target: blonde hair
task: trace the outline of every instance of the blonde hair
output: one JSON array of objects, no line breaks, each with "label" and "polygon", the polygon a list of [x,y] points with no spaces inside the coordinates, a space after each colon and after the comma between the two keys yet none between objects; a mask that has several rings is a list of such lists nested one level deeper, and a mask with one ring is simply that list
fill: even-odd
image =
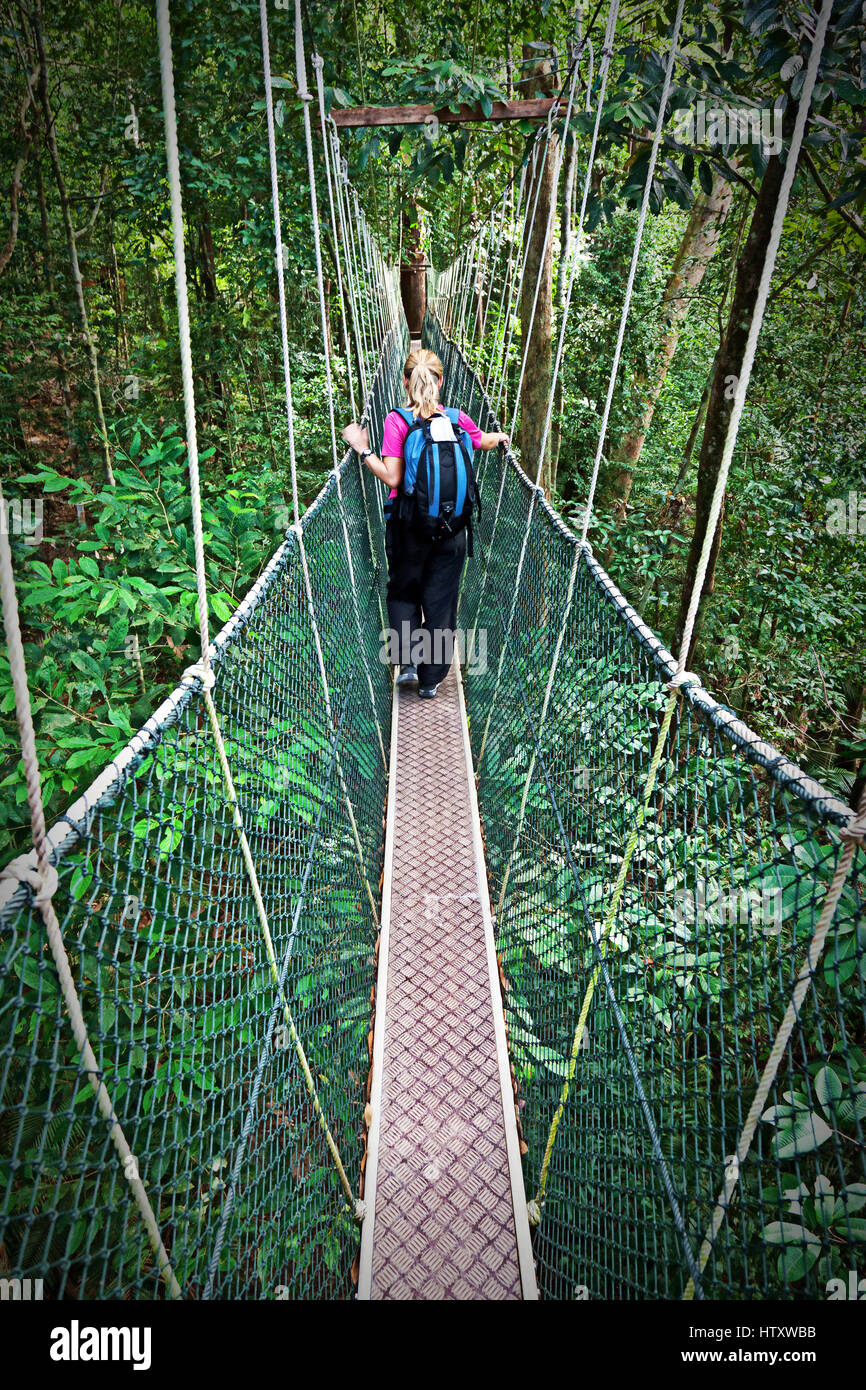
[{"label": "blonde hair", "polygon": [[429,418],[436,413],[439,402],[439,383],[444,373],[441,361],[432,351],[422,348],[411,352],[404,365],[404,380],[408,378],[406,407],[423,418]]}]

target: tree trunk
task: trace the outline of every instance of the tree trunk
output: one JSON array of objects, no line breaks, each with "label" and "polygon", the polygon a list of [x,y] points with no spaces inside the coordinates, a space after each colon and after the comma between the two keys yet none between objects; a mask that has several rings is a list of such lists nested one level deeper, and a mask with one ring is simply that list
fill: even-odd
[{"label": "tree trunk", "polygon": [[48,88],[48,76],[41,17],[41,6],[38,0],[31,15],[39,65],[38,92],[43,115],[46,141],[58,191],[58,195],[66,237],[71,276],[81,324],[81,330],[90,365],[93,392],[107,481],[112,487],[115,483],[102,399],[96,343],[90,328],[84,294],[69,200],[60,162],[55,130],[55,117],[51,106]]},{"label": "tree trunk", "polygon": [[551,422],[549,472],[549,492],[551,496],[556,489],[559,458],[561,445],[561,421],[563,401],[563,376],[561,370],[556,383],[554,395],[554,406]]},{"label": "tree trunk", "polygon": [[115,302],[115,335],[116,353],[119,367],[128,367],[130,356],[129,343],[126,326],[124,305],[126,296],[125,278],[121,276],[114,237],[114,227],[112,222],[109,231],[109,237],[112,262],[112,279]]},{"label": "tree trunk", "polygon": [[679,495],[688,475],[697,437],[704,420],[709,398],[712,375],[712,370],[705,384],[687,439],[677,477],[660,510],[656,522],[657,526],[669,525],[671,530],[655,563],[655,572],[647,578],[642,594],[636,606],[638,612],[642,615],[658,581],[659,575],[670,548],[672,533],[684,509],[684,498]]},{"label": "tree trunk", "polygon": [[421,216],[416,200],[412,198],[405,203],[402,213],[402,259],[400,267],[400,285],[402,301],[410,338],[420,338],[426,307],[426,262],[422,244],[422,229]]},{"label": "tree trunk", "polygon": [[613,454],[608,496],[616,515],[624,517],[632,488],[634,467],[639,459],[692,301],[698,290],[717,246],[733,198],[733,186],[716,173],[710,195],[701,193],[696,199],[675,257],[662,299],[660,314],[660,337],[653,362],[651,380],[639,379],[637,384],[642,400],[639,417]]},{"label": "tree trunk", "polygon": [[[674,652],[679,650],[694,582],[707,529],[712,499],[719,473],[726,434],[733,407],[736,385],[742,370],[743,356],[754,313],[758,287],[764,264],[784,167],[775,154],[768,162],[755,205],[745,246],[738,261],[733,296],[724,339],[717,354],[699,459],[694,532],[687,559],[675,629]],[[708,602],[713,590],[724,515],[723,507],[713,540],[704,585],[687,661],[691,663]],[[784,138],[789,140],[797,110],[797,103],[790,103],[785,115]]]},{"label": "tree trunk", "polygon": [[[554,179],[557,154],[557,137],[553,134],[535,171],[528,180],[527,206],[532,209],[538,190],[538,201],[530,235],[525,270],[520,291],[521,353],[526,358],[521,400],[520,422],[516,440],[524,469],[533,478],[539,473],[539,483],[549,492],[550,482],[548,460],[539,469],[541,444],[550,391],[552,360],[552,302],[553,236],[545,242],[552,203],[555,194]],[[549,58],[539,59],[533,46],[524,44],[523,59],[536,61],[523,80],[530,85],[520,95],[551,95],[555,87]]]},{"label": "tree trunk", "polygon": [[197,218],[198,262],[204,300],[210,320],[211,340],[214,344],[219,344],[219,357],[212,352],[213,368],[208,374],[210,398],[218,425],[222,429],[228,429],[226,392],[221,373],[222,347],[223,339],[218,321],[219,303],[215,249],[208,210],[206,205]]},{"label": "tree trunk", "polygon": [[[57,299],[51,264],[51,243],[44,184],[38,142],[35,154],[35,167],[37,194],[44,251],[42,276],[47,290],[49,310],[53,314],[58,311]],[[58,369],[58,379],[62,400],[71,460],[76,467],[80,461],[75,432],[75,421],[67,367],[60,333],[55,336],[55,353]]]}]

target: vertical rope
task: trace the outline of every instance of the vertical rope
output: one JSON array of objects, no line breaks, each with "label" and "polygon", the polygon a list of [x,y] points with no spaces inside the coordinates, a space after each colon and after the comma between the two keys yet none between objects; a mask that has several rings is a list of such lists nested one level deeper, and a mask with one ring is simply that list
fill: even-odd
[{"label": "vertical rope", "polygon": [[[13,571],[11,549],[6,525],[0,525],[0,590],[4,624],[24,772],[33,843],[37,859],[36,872],[24,854],[5,868],[0,876],[18,878],[30,885],[34,893],[34,906],[40,910],[82,1068],[89,1081],[136,1204],[156,1260],[158,1272],[172,1299],[181,1299],[183,1295],[169,1259],[150,1200],[138,1170],[138,1162],[122,1130],[92,1047],[53,901],[59,875],[50,860],[40,774]],[[6,503],[0,483],[0,507],[5,515]]]},{"label": "vertical rope", "polygon": [[[324,96],[323,71],[324,63],[321,55],[315,53],[313,59],[317,88],[319,114],[323,138],[323,146],[332,236],[337,274],[344,348],[346,358],[352,418],[357,414],[351,356],[347,310],[340,251],[341,242],[338,232],[329,148],[329,138]],[[375,554],[367,495],[364,464],[358,459],[358,474],[363,503],[371,562]],[[378,600],[382,629],[386,626],[382,601],[381,586],[377,586]],[[385,756],[381,732],[379,728],[379,740],[384,761]]]},{"label": "vertical rope", "polygon": [[[243,823],[212,692],[216,677],[211,665],[207,624],[207,605],[198,462],[195,434],[195,407],[190,338],[173,71],[169,0],[157,0],[158,30],[174,250],[178,317],[183,371],[184,405],[189,436],[190,482],[202,640],[202,660],[185,674],[201,679],[203,698],[218,756],[226,797],[249,879],[272,977],[278,983],[279,977],[269,923],[256,868]],[[350,1206],[355,1202],[336,1144],[321,1109],[309,1065],[283,992],[281,1004],[304,1078]],[[270,112],[269,126],[272,176],[276,171],[269,69],[267,65],[266,104]],[[287,358],[287,405],[291,415],[291,400]],[[263,44],[267,44],[266,11]],[[278,274],[282,273],[281,254],[278,260]],[[302,534],[296,519],[297,534]],[[265,0],[260,1],[264,12]]]},{"label": "vertical rope", "polygon": [[162,93],[165,122],[165,139],[173,246],[186,438],[190,483],[201,654],[205,669],[210,669],[210,649],[200,493],[200,482],[188,302],[175,99],[168,0],[157,0],[157,17]]},{"label": "vertical rope", "polygon": [[649,160],[633,250],[609,380],[583,522],[581,541],[586,542],[611,407],[630,308],[643,234],[647,216],[659,146],[672,79],[684,8],[684,0],[679,0],[676,13]]},{"label": "vertical rope", "polygon": [[[787,210],[834,1],[824,0],[815,32],[764,261],[720,465],[682,639],[676,674],[684,672],[739,428]],[[826,894],[818,923],[784,1017],[770,1051],[734,1154],[734,1162],[727,1166],[725,1179],[698,1257],[699,1272],[703,1272],[737,1186],[763,1110],[813,976],[817,968],[844,884],[854,859],[857,838],[863,836],[866,795],[864,791],[854,825],[847,827],[851,842],[845,848]],[[694,1282],[690,1279],[683,1297],[688,1300],[694,1297]]]},{"label": "vertical rope", "polygon": [[337,196],[337,208],[345,254],[347,277],[349,285],[349,301],[352,314],[352,324],[355,341],[360,379],[361,397],[366,400],[368,394],[363,329],[360,319],[359,310],[360,295],[357,282],[357,271],[354,259],[354,248],[349,223],[348,209],[344,205],[345,179],[337,134],[335,130],[331,136],[334,161],[334,179]]},{"label": "vertical rope", "polygon": [[[571,77],[566,115],[557,153],[550,206],[536,279],[529,324],[526,328],[521,323],[521,335],[525,334],[525,340],[522,345],[522,357],[515,397],[510,434],[512,438],[516,429],[524,379],[535,320],[545,262],[556,216],[559,182],[570,125],[578,79],[579,69],[575,64]],[[542,164],[538,170],[537,181],[538,193],[545,175]],[[685,0],[680,0],[681,6]]]},{"label": "vertical rope", "polygon": [[[376,730],[383,767],[387,770],[387,761],[381,729],[377,716],[375,697],[367,660],[366,646],[361,624],[354,564],[345,513],[336,430],[333,380],[328,339],[327,311],[325,290],[310,108],[313,98],[308,88],[300,0],[295,0],[295,38],[298,92],[303,103],[303,121],[320,316],[334,476],[350,581],[353,608],[359,645],[366,677],[374,726]],[[321,96],[323,142],[327,144],[324,116],[324,100]],[[263,7],[267,0],[260,0]],[[360,841],[357,848],[361,854]]]},{"label": "vertical rope", "polygon": [[[551,424],[557,384],[564,350],[565,334],[577,270],[580,263],[580,253],[585,213],[587,205],[608,78],[619,8],[619,0],[613,0],[608,15],[600,71],[600,88],[577,227],[572,248],[565,299],[563,307],[547,410],[541,443],[537,476],[540,476],[541,462],[545,455]],[[570,216],[570,208],[562,215]],[[561,266],[560,274],[566,269]]]},{"label": "vertical rope", "polygon": [[[268,132],[275,229],[275,246],[282,247],[274,123],[273,118],[267,7],[266,0],[260,0],[260,17],[266,108],[270,113]],[[312,629],[328,724],[333,730],[334,719],[330,689],[324,658],[324,654],[313,595],[303,530],[298,516],[296,503],[294,530],[298,543],[307,604]],[[344,799],[363,881],[374,922],[379,923],[375,899],[369,880],[353,805],[349,796],[342,765],[338,760],[338,770]],[[284,372],[286,387],[286,403],[291,469],[295,493],[296,468],[293,403],[287,341],[287,324],[284,316],[281,326],[284,336]],[[284,273],[281,253],[277,260],[278,281],[283,282]],[[280,297],[285,307],[284,288]]]}]

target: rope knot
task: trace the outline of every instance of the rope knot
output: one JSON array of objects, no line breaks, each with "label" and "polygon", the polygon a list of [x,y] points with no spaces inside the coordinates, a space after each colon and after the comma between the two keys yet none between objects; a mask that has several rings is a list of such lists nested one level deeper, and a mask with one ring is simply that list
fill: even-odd
[{"label": "rope knot", "polygon": [[11,861],[0,873],[0,880],[15,880],[25,884],[32,889],[34,906],[41,910],[47,907],[58,887],[59,879],[57,868],[48,862],[43,873],[39,869],[38,864],[34,863],[30,853],[24,853]]},{"label": "rope knot", "polygon": [[366,1202],[359,1198],[354,1201],[354,1219],[359,1225],[362,1224],[366,1216]]},{"label": "rope knot", "polygon": [[685,685],[701,685],[702,683],[699,676],[686,670],[677,670],[674,675],[666,685],[666,689],[670,691]]},{"label": "rope knot", "polygon": [[214,688],[216,681],[216,675],[211,665],[201,660],[184,669],[182,679],[200,679],[204,691],[208,692]]},{"label": "rope knot", "polygon": [[538,1200],[534,1199],[527,1202],[527,1215],[529,1223],[531,1227],[539,1227],[541,1220],[541,1205]]},{"label": "rope knot", "polygon": [[842,839],[858,842],[866,848],[866,810],[864,810],[840,829],[840,835]]}]

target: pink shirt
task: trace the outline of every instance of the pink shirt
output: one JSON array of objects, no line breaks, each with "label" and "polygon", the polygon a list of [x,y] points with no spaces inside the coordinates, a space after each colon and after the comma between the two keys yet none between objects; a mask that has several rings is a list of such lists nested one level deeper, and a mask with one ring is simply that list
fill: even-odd
[{"label": "pink shirt", "polygon": [[[394,410],[389,413],[384,422],[381,453],[381,457],[402,458],[405,440],[410,428],[408,423],[398,411]],[[475,422],[461,409],[458,416],[458,425],[469,434],[474,448],[480,447],[482,432]],[[389,495],[394,498],[397,494],[397,488],[391,490]],[[444,407],[440,405],[438,410],[444,413]]]}]

